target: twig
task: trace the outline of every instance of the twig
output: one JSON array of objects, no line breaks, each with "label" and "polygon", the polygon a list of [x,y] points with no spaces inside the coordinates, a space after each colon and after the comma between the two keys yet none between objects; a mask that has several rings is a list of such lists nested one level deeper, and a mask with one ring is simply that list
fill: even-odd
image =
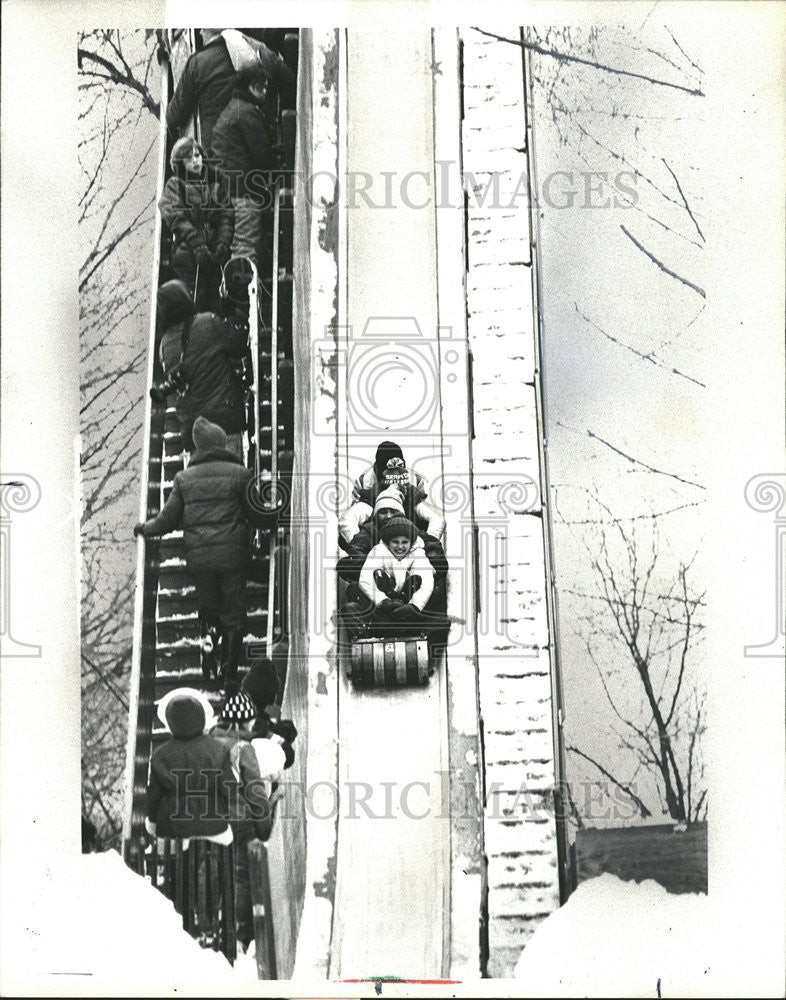
[{"label": "twig", "polygon": [[706,299],[706,292],[700,287],[689,281],[667,267],[631,235],[624,225],[620,224],[620,227],[627,237],[633,242],[635,246],[651,260],[655,263],[657,267],[665,273],[679,281],[696,292],[702,297]]},{"label": "twig", "polygon": [[667,81],[661,80],[631,71],[613,67],[580,57],[559,52],[531,42],[526,42],[505,37],[473,26],[473,30],[502,42],[508,43],[565,62],[572,62],[589,66],[610,73],[640,79],[653,84],[680,90],[692,96],[704,96],[703,91]]}]

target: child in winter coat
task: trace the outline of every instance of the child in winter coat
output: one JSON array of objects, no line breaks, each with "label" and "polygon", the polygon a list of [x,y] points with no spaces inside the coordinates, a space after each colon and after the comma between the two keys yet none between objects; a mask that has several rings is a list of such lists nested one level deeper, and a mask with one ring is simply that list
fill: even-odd
[{"label": "child in winter coat", "polygon": [[238,665],[242,650],[246,610],[245,603],[245,584],[250,555],[249,503],[246,490],[254,477],[240,459],[227,450],[227,438],[222,428],[200,416],[194,423],[193,431],[196,448],[187,469],[177,473],[165,506],[157,516],[134,527],[134,535],[157,536],[166,534],[182,526],[186,563],[196,589],[202,635],[216,635],[221,628],[221,659],[220,676],[228,694],[238,691]]},{"label": "child in winter coat", "polygon": [[230,790],[234,781],[226,748],[208,733],[216,721],[211,705],[203,693],[189,688],[177,688],[166,695],[158,704],[157,715],[171,734],[171,738],[152,753],[147,793],[146,830],[153,836],[185,839],[196,838],[207,839],[226,845],[232,843],[232,832],[229,824],[230,808]]},{"label": "child in winter coat", "polygon": [[381,492],[394,486],[399,490],[406,516],[429,534],[438,539],[443,538],[445,527],[444,517],[426,501],[427,485],[423,476],[406,467],[402,451],[399,445],[391,441],[382,441],[377,449],[374,464],[353,482],[352,505],[339,518],[339,545],[346,550],[360,528],[371,518],[376,500]]},{"label": "child in winter coat", "polygon": [[248,845],[255,837],[265,841],[269,838],[272,827],[272,811],[267,788],[260,771],[253,745],[245,739],[255,719],[256,712],[253,704],[246,694],[239,692],[226,699],[214,736],[227,752],[234,780],[233,789],[235,793],[230,804],[231,826],[235,844],[235,904],[237,939],[245,950],[254,936]]},{"label": "child in winter coat", "polygon": [[168,381],[161,384],[179,392],[176,408],[184,446],[190,452],[194,450],[192,431],[193,423],[200,415],[221,427],[227,435],[227,446],[238,458],[242,457],[242,434],[246,424],[245,389],[237,369],[246,350],[248,340],[247,319],[241,315],[223,319],[211,312],[196,313],[192,298],[184,282],[175,279],[162,285],[157,292],[157,323],[160,336],[159,353]]},{"label": "child in winter coat", "polygon": [[173,174],[167,181],[159,204],[162,220],[173,235],[174,245],[170,264],[177,278],[185,282],[192,295],[196,292],[196,308],[220,312],[219,290],[222,266],[228,258],[234,234],[234,212],[226,179],[216,168],[206,163],[204,150],[194,138],[184,137],[175,143],[170,156],[170,163]]},{"label": "child in winter coat", "polygon": [[419,633],[432,634],[436,628],[443,629],[446,623],[442,616],[422,613],[432,593],[434,584],[434,571],[426,555],[424,544],[412,522],[401,516],[394,516],[385,523],[380,532],[382,540],[370,550],[359,577],[360,598],[342,607],[340,616],[351,642],[364,632],[368,635],[402,635]]},{"label": "child in winter coat", "polygon": [[[235,227],[231,254],[250,258],[258,268],[272,260],[272,175],[278,159],[275,147],[275,121],[269,121],[265,113],[265,103],[270,81],[259,66],[252,65],[238,72],[235,92],[216,122],[212,136],[214,156],[228,179],[235,217]],[[263,230],[266,237],[267,254],[263,253]]]},{"label": "child in winter coat", "polygon": [[[336,567],[340,577],[351,585],[346,594],[351,601],[358,598],[357,583],[366,558],[371,550],[381,539],[381,531],[391,518],[397,515],[404,516],[404,508],[398,487],[389,487],[379,493],[374,508],[374,515],[359,530],[346,548],[348,555],[339,560]],[[431,596],[423,607],[424,611],[446,612],[446,579],[448,565],[443,546],[437,539],[418,529],[418,535],[423,544],[426,555],[434,571],[434,585]]]}]

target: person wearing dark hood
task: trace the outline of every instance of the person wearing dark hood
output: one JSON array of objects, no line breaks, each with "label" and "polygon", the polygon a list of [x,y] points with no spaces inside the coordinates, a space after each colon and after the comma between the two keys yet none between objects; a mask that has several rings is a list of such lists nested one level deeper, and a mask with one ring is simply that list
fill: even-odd
[{"label": "person wearing dark hood", "polygon": [[279,162],[275,145],[275,122],[268,121],[265,108],[270,81],[261,66],[252,64],[237,73],[235,90],[231,99],[218,118],[213,131],[213,154],[228,179],[235,216],[235,227],[231,254],[251,258],[259,269],[264,221],[269,223],[265,229],[272,245],[272,173]]},{"label": "person wearing dark hood", "polygon": [[192,121],[195,111],[199,112],[200,136],[205,149],[211,154],[213,129],[221,113],[231,99],[235,83],[235,74],[239,66],[238,53],[253,53],[266,71],[273,84],[268,99],[268,117],[275,117],[275,106],[279,92],[288,105],[292,106],[295,78],[280,56],[261,41],[244,36],[235,29],[219,29],[200,29],[203,47],[189,58],[166,113],[167,126],[171,133],[178,135]]},{"label": "person wearing dark hood", "polygon": [[176,277],[183,281],[196,298],[197,307],[218,312],[220,307],[219,289],[222,267],[228,258],[234,235],[234,214],[227,178],[213,166],[205,162],[205,152],[202,146],[192,138],[186,137],[175,143],[170,156],[170,164],[173,174],[166,182],[159,204],[162,220],[172,234],[173,244],[170,265]]},{"label": "person wearing dark hood", "polygon": [[426,501],[427,485],[423,476],[406,467],[402,450],[399,445],[391,441],[384,441],[379,444],[373,465],[354,481],[352,493],[352,505],[339,518],[339,545],[346,550],[361,526],[372,517],[375,503],[380,492],[394,486],[399,490],[407,517],[420,528],[438,540],[444,536],[445,522],[444,517]]},{"label": "person wearing dark hood", "polygon": [[173,280],[159,287],[157,295],[157,322],[160,338],[159,354],[167,380],[151,392],[154,398],[161,400],[167,391],[178,390],[176,409],[185,448],[190,452],[195,447],[191,428],[199,415],[222,428],[227,436],[227,448],[238,458],[242,456],[242,435],[246,424],[245,391],[238,367],[247,347],[247,319],[241,308],[233,317],[224,319],[211,312],[197,312],[187,288],[182,281]]},{"label": "person wearing dark hood", "polygon": [[160,536],[182,527],[186,564],[196,589],[201,635],[217,635],[221,629],[221,647],[219,676],[227,693],[235,693],[239,690],[238,667],[241,656],[246,613],[245,588],[250,555],[247,488],[253,476],[238,457],[227,450],[226,434],[221,427],[200,416],[194,421],[193,432],[196,448],[186,469],[177,473],[166,504],[157,516],[134,526],[134,535]]}]

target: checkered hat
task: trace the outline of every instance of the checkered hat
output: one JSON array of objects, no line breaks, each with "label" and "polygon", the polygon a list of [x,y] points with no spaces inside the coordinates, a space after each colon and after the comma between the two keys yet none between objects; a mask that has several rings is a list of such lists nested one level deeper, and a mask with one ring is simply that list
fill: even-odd
[{"label": "checkered hat", "polygon": [[238,692],[227,699],[222,710],[220,718],[222,722],[243,722],[255,719],[257,714],[256,708],[250,698],[244,692]]}]

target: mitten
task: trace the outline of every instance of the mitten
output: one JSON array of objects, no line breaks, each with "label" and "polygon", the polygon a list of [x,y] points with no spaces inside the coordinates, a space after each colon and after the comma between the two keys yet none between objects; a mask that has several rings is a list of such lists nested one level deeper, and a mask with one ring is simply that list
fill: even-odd
[{"label": "mitten", "polygon": [[392,615],[396,612],[395,611],[401,608],[401,602],[386,597],[378,606],[379,610]]},{"label": "mitten", "polygon": [[150,836],[155,837],[156,835],[156,824],[146,817],[145,820],[145,828],[147,832]]},{"label": "mitten", "polygon": [[222,242],[216,245],[214,252],[213,250],[212,258],[218,265],[222,265],[228,258],[229,254],[229,250]]},{"label": "mitten", "polygon": [[134,537],[140,536],[140,534],[144,536],[144,522],[137,522],[134,526],[133,531]]},{"label": "mitten", "polygon": [[201,265],[205,265],[211,262],[211,255],[207,246],[203,243],[198,245],[194,251],[194,258],[196,262]]},{"label": "mitten", "polygon": [[293,722],[287,719],[283,719],[270,725],[270,729],[289,743],[293,742],[297,736],[297,730]]},{"label": "mitten", "polygon": [[409,603],[400,606],[391,613],[391,617],[397,620],[408,620],[416,617],[418,610],[415,605]]}]

